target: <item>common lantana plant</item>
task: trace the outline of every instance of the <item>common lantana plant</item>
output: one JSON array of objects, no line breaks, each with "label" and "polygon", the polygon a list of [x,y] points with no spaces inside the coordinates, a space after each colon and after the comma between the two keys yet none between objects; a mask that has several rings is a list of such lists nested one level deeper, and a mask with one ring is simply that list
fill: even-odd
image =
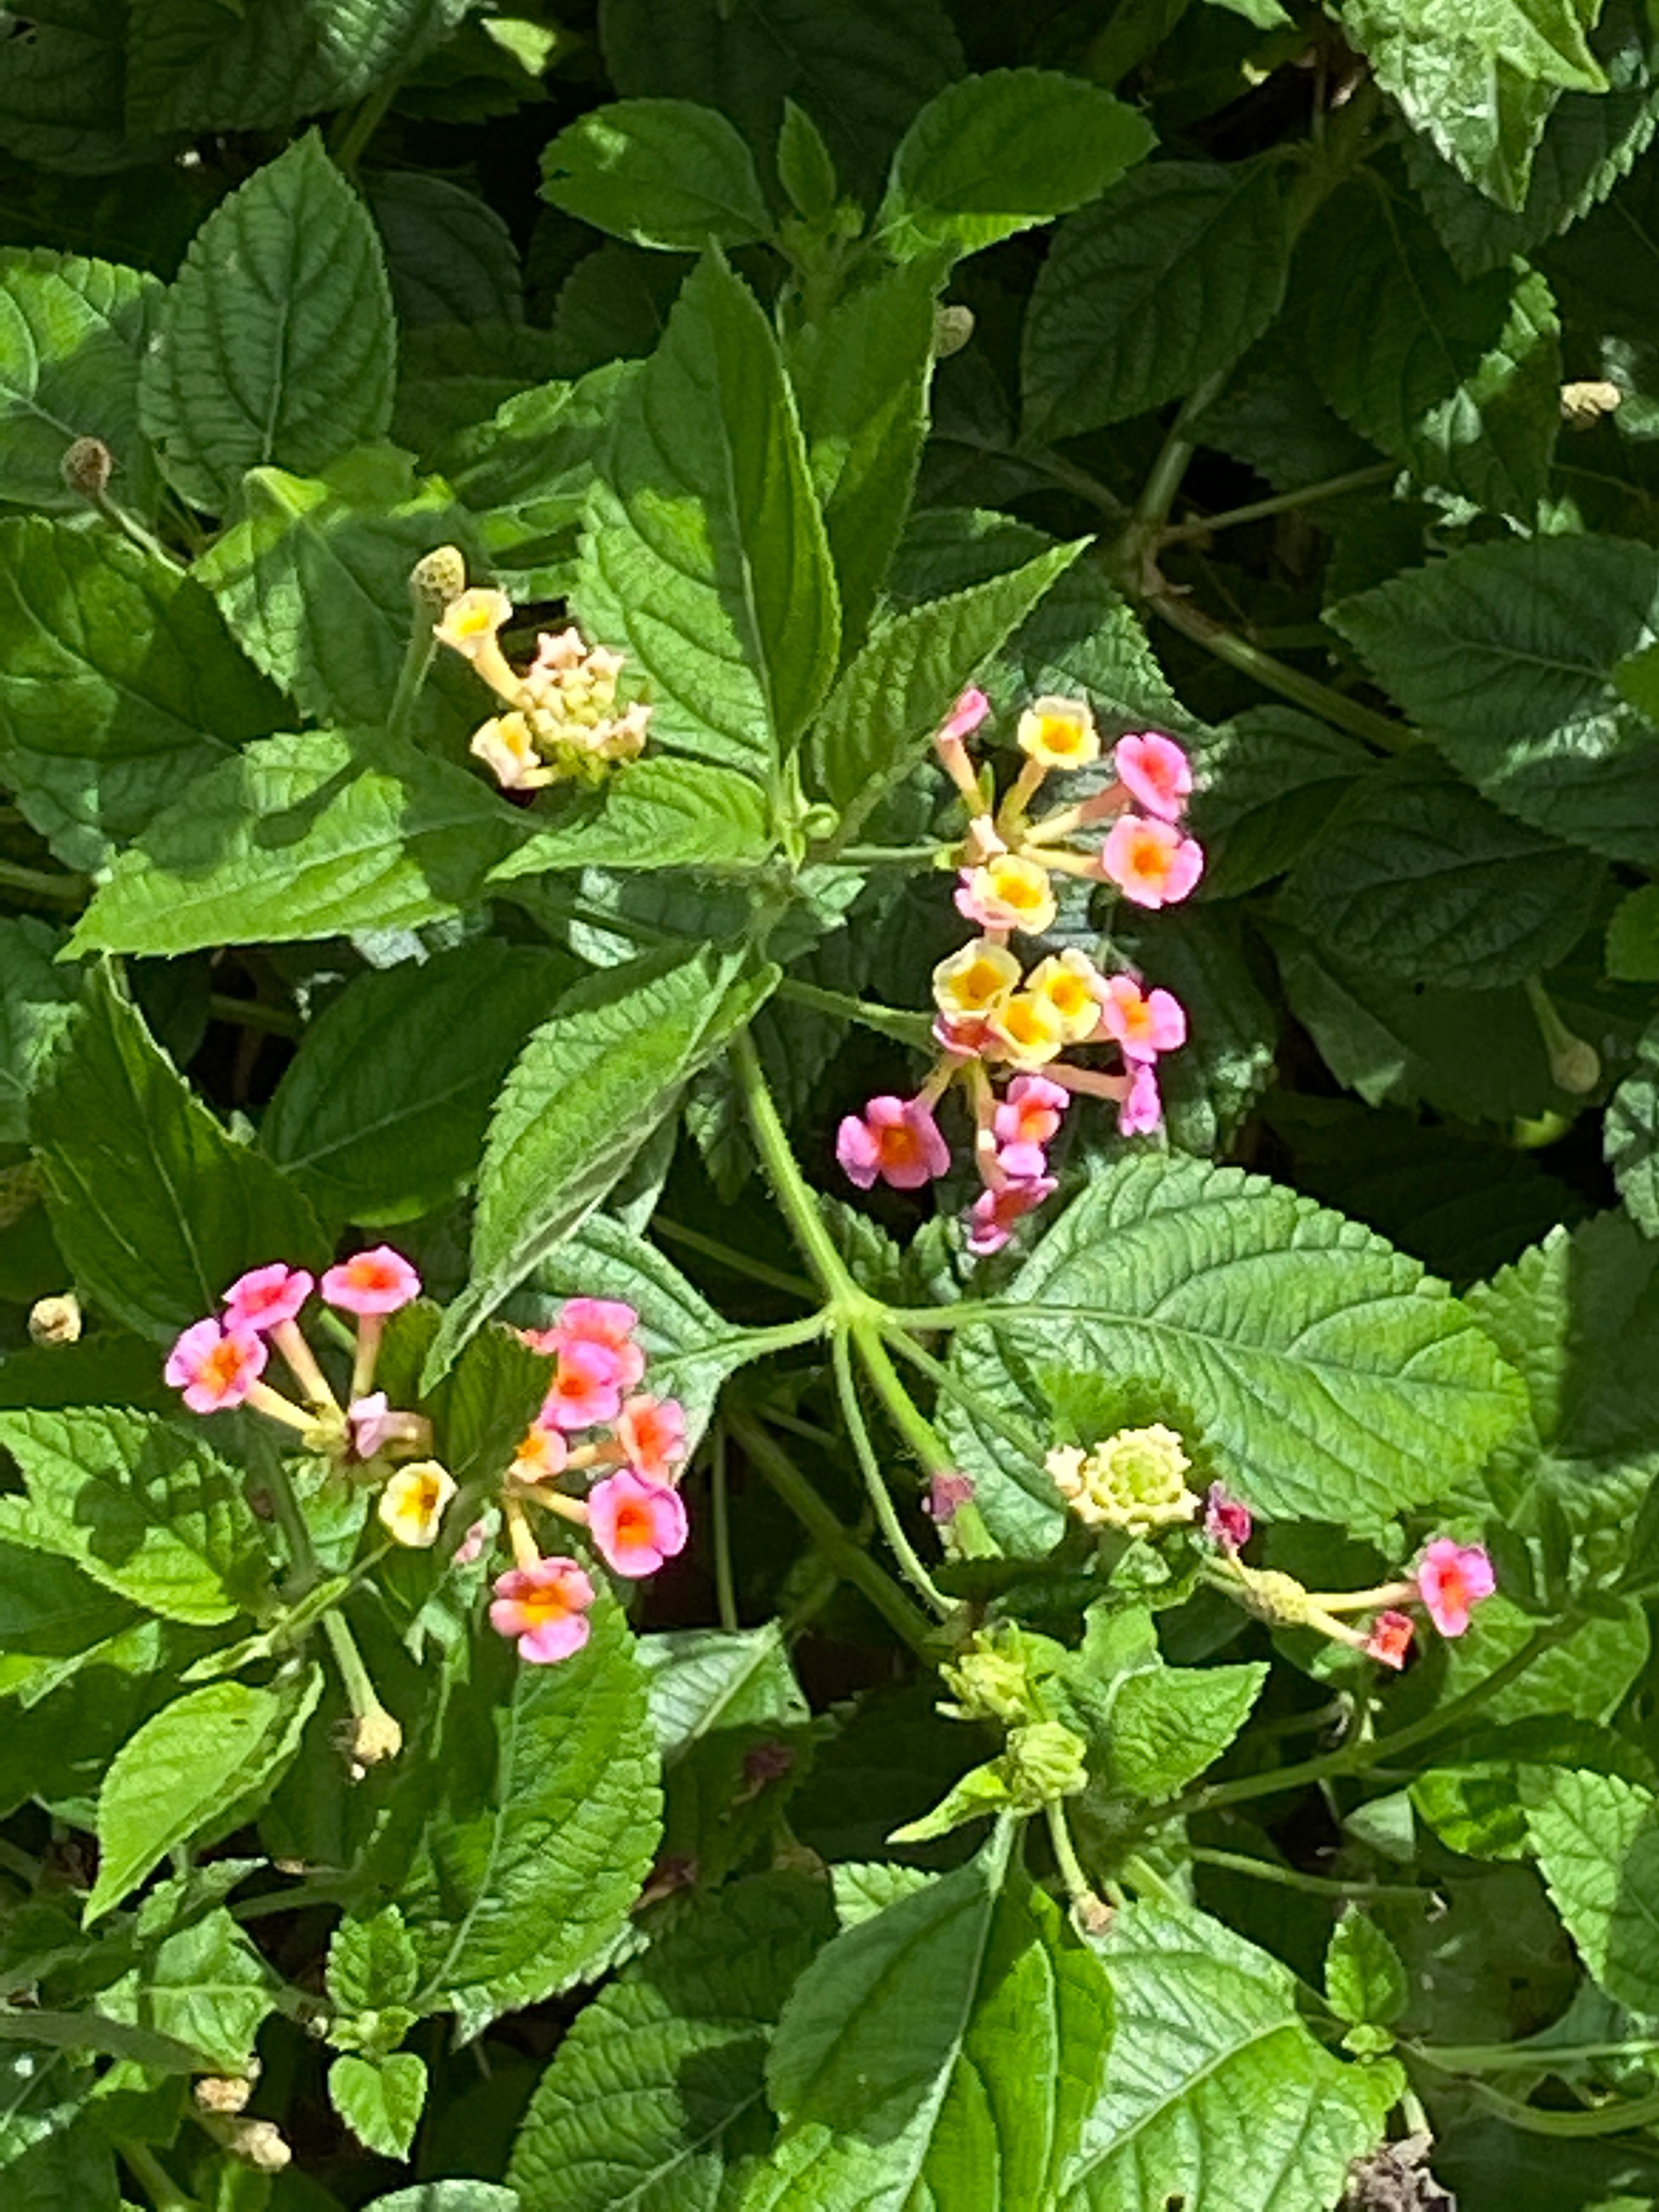
[{"label": "common lantana plant", "polygon": [[[1149,911],[1185,900],[1202,876],[1202,848],[1180,825],[1194,783],[1187,753],[1171,738],[1152,732],[1124,734],[1111,750],[1112,775],[1090,796],[1034,815],[1033,806],[1050,775],[1097,769],[1103,745],[1087,701],[1045,695],[1020,714],[1015,734],[1023,764],[998,802],[974,765],[968,744],[993,711],[985,693],[972,688],[960,697],[935,736],[935,749],[969,815],[959,853],[955,908],[980,933],[933,970],[937,1058],[916,1093],[907,1098],[882,1094],[840,1124],[836,1152],[854,1184],[915,1189],[949,1171],[952,1155],[935,1113],[953,1086],[964,1092],[973,1126],[972,1157],[982,1188],[970,1207],[966,1249],[977,1258],[1001,1250],[1020,1221],[1057,1190],[1046,1152],[1074,1098],[1087,1096],[1115,1103],[1122,1134],[1150,1133],[1163,1121],[1157,1062],[1187,1042],[1187,1016],[1176,996],[1120,968],[1109,973],[1075,945],[1028,961],[1013,949],[1014,939],[1041,939],[1057,921],[1056,877],[1104,886]],[[1115,1069],[1066,1055],[1103,1049]]]}]

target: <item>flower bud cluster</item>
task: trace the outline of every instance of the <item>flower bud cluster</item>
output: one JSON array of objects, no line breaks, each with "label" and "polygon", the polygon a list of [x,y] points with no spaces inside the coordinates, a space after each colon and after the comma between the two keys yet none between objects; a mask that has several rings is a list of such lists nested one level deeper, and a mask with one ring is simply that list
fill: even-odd
[{"label": "flower bud cluster", "polygon": [[1045,1468],[1073,1512],[1085,1526],[1114,1529],[1131,1537],[1146,1537],[1168,1528],[1192,1522],[1200,1503],[1183,1480],[1191,1466],[1179,1435],[1160,1423],[1143,1427],[1122,1429],[1086,1453],[1075,1446],[1060,1447],[1048,1455]]},{"label": "flower bud cluster", "polygon": [[[840,1125],[836,1150],[842,1168],[859,1187],[917,1188],[947,1171],[951,1156],[934,1111],[953,1083],[966,1089],[975,1121],[974,1156],[983,1189],[969,1212],[968,1250],[981,1257],[1002,1249],[1017,1223],[1055,1190],[1045,1152],[1075,1094],[1094,1095],[1115,1103],[1124,1134],[1151,1133],[1163,1121],[1156,1062],[1186,1042],[1186,1013],[1174,995],[1123,972],[1109,975],[1074,947],[1026,964],[1009,946],[1012,936],[1042,937],[1057,919],[1056,875],[1110,884],[1130,902],[1153,909],[1187,897],[1202,872],[1201,848],[1178,827],[1194,779],[1184,751],[1170,738],[1151,732],[1121,738],[1113,751],[1114,780],[1091,798],[1032,821],[1030,805],[1050,773],[1092,766],[1103,745],[1086,702],[1044,696],[1021,716],[1017,736],[1025,763],[994,813],[965,744],[991,711],[982,692],[963,694],[936,738],[937,750],[969,814],[954,903],[980,933],[935,967],[933,981],[939,1059],[915,1097],[879,1096]],[[1061,1059],[1068,1052],[1102,1046],[1116,1052],[1116,1071]],[[1090,853],[1074,848],[1073,837],[1109,823],[1103,842]],[[1011,1077],[1001,1097],[994,1084]]]},{"label": "flower bud cluster", "polygon": [[500,632],[514,613],[511,600],[498,590],[471,586],[449,600],[434,629],[438,641],[468,660],[506,708],[481,725],[471,741],[471,751],[491,769],[502,789],[526,793],[564,781],[599,781],[611,764],[636,758],[644,746],[651,708],[641,702],[619,707],[617,684],[625,657],[602,647],[587,647],[575,628],[539,635],[537,657],[523,672],[514,668],[500,643]]},{"label": "flower bud cluster", "polygon": [[[686,1420],[679,1402],[641,1390],[647,1360],[635,1337],[639,1316],[622,1301],[586,1298],[567,1300],[551,1328],[524,1333],[526,1343],[556,1363],[541,1412],[520,1443],[503,1486],[504,1508],[516,1565],[496,1580],[490,1620],[500,1633],[515,1638],[522,1658],[545,1664],[570,1656],[586,1642],[593,1587],[580,1566],[567,1558],[544,1559],[526,1515],[529,1506],[582,1528],[611,1571],[630,1579],[650,1576],[684,1549],[689,1532],[685,1505],[677,1486],[686,1451]],[[571,1484],[584,1486],[586,1496],[572,1494]]]}]

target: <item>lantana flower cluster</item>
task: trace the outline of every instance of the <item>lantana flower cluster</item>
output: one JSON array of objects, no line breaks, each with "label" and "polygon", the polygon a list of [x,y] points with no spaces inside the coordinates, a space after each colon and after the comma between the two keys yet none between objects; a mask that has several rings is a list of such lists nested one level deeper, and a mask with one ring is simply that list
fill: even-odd
[{"label": "lantana flower cluster", "polygon": [[[650,1576],[685,1547],[689,1523],[678,1484],[688,1449],[685,1415],[678,1401],[643,1389],[646,1365],[635,1309],[619,1301],[580,1297],[566,1301],[550,1328],[520,1333],[532,1349],[554,1361],[546,1398],[502,1479],[500,1500],[514,1561],[494,1583],[490,1623],[534,1664],[566,1659],[586,1644],[595,1586],[576,1559],[544,1555],[528,1517],[531,1508],[581,1528],[610,1571],[628,1579]],[[377,1518],[395,1543],[421,1550],[435,1546],[459,1485],[431,1452],[432,1425],[420,1412],[395,1410],[373,1385],[386,1317],[420,1296],[421,1279],[406,1258],[382,1244],[331,1267],[320,1279],[280,1261],[246,1272],[225,1292],[221,1312],[190,1325],[172,1346],[163,1373],[190,1409],[204,1415],[245,1406],[295,1432],[306,1452],[331,1462],[357,1480],[380,1482]],[[349,1390],[337,1394],[300,1322],[314,1291],[326,1307],[356,1320]],[[459,1565],[476,1562],[488,1546],[486,1521],[470,1526],[454,1556]],[[292,1382],[293,1395],[265,1379],[274,1353]]]},{"label": "lantana flower cluster", "polygon": [[504,1513],[515,1565],[496,1580],[489,1618],[499,1632],[516,1639],[520,1657],[533,1663],[555,1663],[582,1648],[590,1634],[586,1613],[595,1597],[592,1582],[577,1561],[562,1555],[544,1556],[529,1518],[532,1509],[582,1528],[611,1572],[632,1579],[650,1576],[684,1549],[689,1533],[686,1510],[677,1486],[687,1449],[685,1414],[678,1401],[641,1389],[647,1362],[635,1337],[639,1316],[622,1301],[580,1297],[567,1300],[550,1329],[524,1332],[526,1343],[556,1359],[553,1378],[540,1413],[519,1446],[503,1488]]},{"label": "lantana flower cluster", "polygon": [[[1075,1445],[1059,1446],[1046,1456],[1047,1471],[1070,1510],[1085,1527],[1143,1539],[1182,1526],[1200,1528],[1212,1553],[1206,1580],[1259,1618],[1276,1626],[1305,1626],[1392,1669],[1403,1668],[1417,1632],[1413,1607],[1425,1613],[1442,1636],[1455,1639],[1467,1632],[1474,1607],[1497,1589],[1493,1565],[1485,1547],[1438,1536],[1425,1546],[1411,1575],[1370,1589],[1315,1593],[1284,1571],[1247,1565],[1239,1555],[1254,1534],[1250,1508],[1215,1482],[1201,1500],[1186,1481],[1194,1467],[1180,1434],[1160,1423],[1120,1430],[1087,1451]],[[1362,1628],[1352,1617],[1371,1616]]]},{"label": "lantana flower cluster", "polygon": [[[983,692],[967,691],[935,737],[936,748],[969,812],[954,903],[979,933],[933,969],[937,1060],[915,1097],[878,1096],[840,1125],[836,1149],[841,1166],[859,1188],[916,1188],[948,1170],[951,1155],[935,1115],[945,1092],[957,1083],[966,1091],[974,1121],[974,1158],[983,1188],[970,1210],[968,1250],[981,1257],[1002,1249],[1016,1224],[1054,1191],[1046,1152],[1075,1095],[1092,1095],[1115,1103],[1124,1134],[1151,1133],[1162,1124],[1158,1060],[1186,1042],[1187,1016],[1176,997],[1124,971],[1108,975],[1075,947],[1025,963],[1010,940],[1042,936],[1055,923],[1057,875],[1110,884],[1130,902],[1152,910],[1184,900],[1202,874],[1201,848],[1180,826],[1194,781],[1183,749],[1156,732],[1124,735],[1113,748],[1114,779],[1090,798],[1032,818],[1032,803],[1050,774],[1090,768],[1101,759],[1103,745],[1087,702],[1044,696],[1021,715],[1016,737],[1025,762],[994,811],[966,745],[991,710]],[[1102,1046],[1115,1052],[1116,1069],[1080,1064],[1061,1054]],[[1104,839],[1083,850],[1075,842],[1105,825]]]},{"label": "lantana flower cluster", "polygon": [[521,673],[507,660],[499,634],[514,614],[513,602],[500,590],[473,586],[449,600],[434,629],[439,641],[467,659],[502,703],[504,710],[483,722],[471,738],[470,750],[492,770],[503,790],[527,793],[564,781],[599,781],[611,764],[637,758],[645,743],[651,708],[641,702],[618,708],[617,683],[626,657],[600,646],[588,647],[575,628],[539,635],[537,655]]}]

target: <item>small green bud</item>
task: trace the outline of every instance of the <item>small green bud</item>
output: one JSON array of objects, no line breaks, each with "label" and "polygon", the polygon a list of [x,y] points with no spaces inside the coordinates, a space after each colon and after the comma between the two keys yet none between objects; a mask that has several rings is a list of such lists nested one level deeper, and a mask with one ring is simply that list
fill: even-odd
[{"label": "small green bud", "polygon": [[466,588],[466,563],[461,550],[453,544],[441,544],[418,560],[410,573],[409,586],[411,599],[417,612],[435,620],[451,603],[460,597]]},{"label": "small green bud", "polygon": [[1087,1787],[1086,1741],[1073,1730],[1056,1722],[1042,1722],[1010,1729],[1003,1760],[1013,1802],[1024,1809],[1034,1810],[1053,1801],[1080,1794]]},{"label": "small green bud", "polygon": [[75,439],[64,451],[60,465],[65,483],[73,491],[94,503],[103,497],[106,491],[112,469],[112,456],[107,446],[96,437],[87,436]]}]

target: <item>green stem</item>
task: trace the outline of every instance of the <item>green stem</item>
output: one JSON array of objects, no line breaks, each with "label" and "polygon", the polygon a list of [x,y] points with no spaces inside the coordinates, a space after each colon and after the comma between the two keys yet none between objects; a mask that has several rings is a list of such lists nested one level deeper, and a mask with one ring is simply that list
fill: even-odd
[{"label": "green stem", "polygon": [[16,863],[0,861],[0,885],[15,890],[51,903],[78,907],[84,902],[91,888],[88,879],[81,876],[38,870]]},{"label": "green stem", "polygon": [[1244,1854],[1198,1847],[1188,1847],[1184,1856],[1194,1863],[1238,1874],[1315,1895],[1338,1898],[1408,1897],[1421,1899],[1434,1894],[1427,1885],[1397,1884],[1322,1878]]},{"label": "green stem", "polygon": [[1187,1902],[1161,1873],[1139,1855],[1131,1855],[1123,1861],[1120,1870],[1124,1879],[1140,1894],[1150,1897],[1166,1907],[1179,1911],[1188,1911]]},{"label": "green stem", "polygon": [[0,1869],[16,1877],[32,1889],[39,1887],[43,1869],[39,1862],[9,1839],[0,1837]]},{"label": "green stem", "polygon": [[935,842],[902,847],[853,847],[842,848],[836,855],[835,866],[863,868],[887,866],[915,866],[919,863],[933,864],[942,852],[950,849]]},{"label": "green stem", "polygon": [[697,1231],[672,1221],[658,1213],[652,1217],[652,1231],[717,1262],[735,1273],[789,1295],[810,1298],[816,1296],[815,1286],[804,1277],[774,1267]]},{"label": "green stem", "polygon": [[1280,1768],[1197,1790],[1164,1810],[1164,1820],[1279,1794],[1364,1771],[1373,1765],[1389,1764],[1400,1754],[1455,1728],[1509,1686],[1577,1626],[1576,1617],[1570,1614],[1538,1630],[1511,1657],[1443,1709],[1396,1731],[1345,1745],[1332,1753]]},{"label": "green stem", "polygon": [[210,998],[210,1011],[215,1018],[231,1024],[270,1034],[297,1038],[303,1033],[303,1024],[296,1015],[284,1008],[269,1006],[260,1001],[215,992]]},{"label": "green stem", "polygon": [[1645,2128],[1659,2118],[1659,2091],[1641,2098],[1577,2112],[1553,2111],[1522,2103],[1477,2081],[1470,2085],[1475,2100],[1521,2132],[1567,2139],[1592,2138]]},{"label": "green stem", "polygon": [[710,1462],[711,1514],[717,1608],[721,1628],[728,1633],[736,1633],[741,1627],[736,1601],[731,1547],[728,1486],[727,1437],[724,1419],[717,1418],[713,1431]]},{"label": "green stem", "polygon": [[88,495],[89,502],[103,520],[148,556],[161,562],[179,574],[185,573],[185,565],[145,526],[112,498],[106,490]]},{"label": "green stem", "polygon": [[399,87],[396,80],[378,88],[359,105],[339,137],[334,149],[334,161],[348,177],[354,177],[362,155],[387,112]]},{"label": "green stem", "polygon": [[1075,1900],[1090,1898],[1095,1893],[1077,1854],[1061,1800],[1050,1800],[1043,1808],[1056,1864],[1069,1899]]},{"label": "green stem", "polygon": [[[929,1607],[943,1620],[954,1611],[953,1603],[937,1589],[903,1529],[878,1461],[859,1401],[847,1334],[838,1330],[833,1340],[833,1361],[836,1386],[847,1425],[877,1522],[905,1577]],[[860,1336],[860,1351],[867,1358],[866,1346]]]},{"label": "green stem", "polygon": [[918,1050],[930,1050],[933,1046],[932,1018],[926,1014],[866,1003],[855,997],[787,976],[778,984],[778,997],[838,1018],[854,1022]]},{"label": "green stem", "polygon": [[285,1596],[290,1603],[310,1589],[320,1577],[320,1571],[307,1522],[275,1438],[264,1428],[256,1428],[250,1457],[256,1462],[267,1485],[289,1555],[290,1572]]},{"label": "green stem", "polygon": [[317,1879],[298,1882],[289,1889],[271,1891],[232,1905],[229,1909],[239,1922],[261,1919],[323,1906],[334,1906],[347,1903],[355,1893],[357,1885],[349,1877],[342,1876],[334,1880]]},{"label": "green stem", "polygon": [[1023,461],[1059,485],[1070,490],[1115,521],[1122,522],[1127,512],[1126,503],[1091,472],[1051,450],[1029,451],[1014,448],[1012,457]]},{"label": "green stem", "polygon": [[142,2142],[117,2137],[116,2146],[119,2157],[149,2195],[156,2212],[204,2212],[199,2202],[178,2185],[152,2150]]},{"label": "green stem", "polygon": [[1154,463],[1135,506],[1133,522],[1141,530],[1161,533],[1196,447],[1186,434],[1188,425],[1221,393],[1228,372],[1218,371],[1203,380],[1184,402]]},{"label": "green stem", "polygon": [[842,1261],[819,1211],[817,1197],[801,1174],[771,1095],[751,1037],[744,1032],[732,1047],[732,1056],[762,1164],[784,1217],[823,1292],[834,1305],[848,1313],[860,1313],[872,1304],[856,1285]]},{"label": "green stem", "polygon": [[1185,636],[1218,659],[1306,709],[1318,718],[1387,752],[1401,752],[1415,742],[1410,726],[1387,718],[1270,656],[1206,615],[1167,586],[1147,595],[1145,604]]},{"label": "green stem", "polygon": [[1175,544],[1285,513],[1298,511],[1313,504],[1390,480],[1399,474],[1398,465],[1391,461],[1371,465],[1297,489],[1279,494],[1206,517],[1196,517],[1162,531],[1159,546]]},{"label": "green stem", "polygon": [[385,1745],[401,1739],[401,1727],[382,1705],[343,1613],[336,1607],[324,1613],[322,1626],[360,1733],[368,1730],[367,1741],[381,1746],[378,1756],[388,1756]]},{"label": "green stem", "polygon": [[898,1327],[883,1327],[883,1336],[891,1349],[927,1376],[941,1392],[952,1398],[977,1419],[995,1431],[1011,1447],[1039,1463],[1045,1449],[1036,1436],[1003,1413],[992,1401],[919,1346]]},{"label": "green stem", "polygon": [[387,729],[393,739],[409,736],[409,723],[438,647],[430,626],[422,617],[410,634],[387,717]]},{"label": "green stem", "polygon": [[727,1416],[731,1436],[805,1528],[824,1556],[844,1579],[860,1591],[913,1652],[932,1663],[932,1626],[891,1580],[854,1541],[817,1493],[808,1479],[762,1425],[742,1412]]}]

